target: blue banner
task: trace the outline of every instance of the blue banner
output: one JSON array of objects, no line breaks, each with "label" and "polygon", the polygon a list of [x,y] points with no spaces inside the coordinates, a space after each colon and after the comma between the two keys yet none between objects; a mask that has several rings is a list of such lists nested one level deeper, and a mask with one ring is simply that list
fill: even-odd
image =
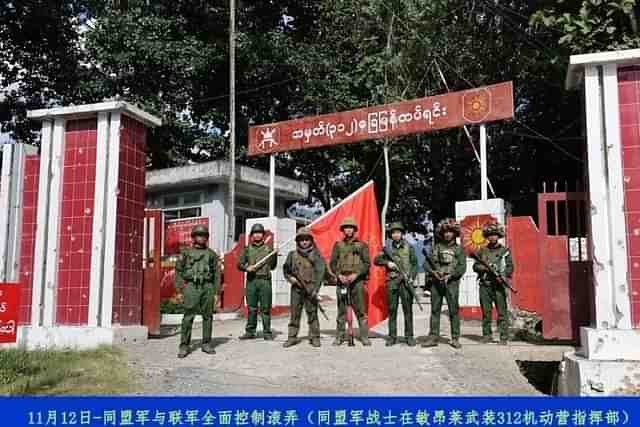
[{"label": "blue banner", "polygon": [[346,397],[211,397],[113,398],[0,398],[2,413],[0,425],[4,427],[49,426],[150,426],[285,426],[536,426],[640,426],[640,398],[534,398],[400,397],[368,397],[364,398]]}]

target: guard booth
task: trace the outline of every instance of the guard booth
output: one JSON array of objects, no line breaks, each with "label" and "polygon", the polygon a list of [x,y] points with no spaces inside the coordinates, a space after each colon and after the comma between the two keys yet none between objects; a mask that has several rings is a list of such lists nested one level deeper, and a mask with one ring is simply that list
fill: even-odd
[{"label": "guard booth", "polygon": [[20,288],[17,345],[28,348],[91,348],[99,345],[127,341],[144,341],[147,337],[147,328],[143,326],[142,313],[143,260],[142,255],[144,212],[145,150],[147,129],[161,125],[161,120],[126,102],[113,101],[94,104],[29,111],[28,117],[41,123],[41,142],[39,152],[23,145],[3,146],[2,196],[12,208],[11,214],[0,216],[0,229],[9,233],[0,237],[2,274],[17,282]]}]

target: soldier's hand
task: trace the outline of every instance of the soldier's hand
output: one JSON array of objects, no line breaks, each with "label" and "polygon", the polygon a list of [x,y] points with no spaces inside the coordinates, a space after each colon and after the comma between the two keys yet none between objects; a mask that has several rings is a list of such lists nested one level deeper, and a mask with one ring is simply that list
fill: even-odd
[{"label": "soldier's hand", "polygon": [[356,280],[357,276],[357,274],[353,273],[349,275],[348,274],[347,279],[349,284],[351,284]]},{"label": "soldier's hand", "polygon": [[338,276],[339,283],[342,284],[348,284],[348,281],[347,276],[340,274]]},{"label": "soldier's hand", "polygon": [[299,284],[298,280],[294,277],[293,276],[289,276],[288,279],[289,283],[294,286]]},{"label": "soldier's hand", "polygon": [[256,267],[253,265],[251,265],[246,268],[246,270],[247,272],[252,273],[256,271]]},{"label": "soldier's hand", "polygon": [[395,263],[391,261],[387,263],[387,267],[392,270],[396,270],[397,268],[397,264],[395,264]]}]

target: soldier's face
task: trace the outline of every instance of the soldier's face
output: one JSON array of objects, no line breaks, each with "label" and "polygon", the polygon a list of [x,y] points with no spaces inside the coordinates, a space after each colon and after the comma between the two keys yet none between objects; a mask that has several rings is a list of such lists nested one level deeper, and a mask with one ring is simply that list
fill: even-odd
[{"label": "soldier's face", "polygon": [[393,240],[397,242],[401,240],[402,236],[402,232],[399,230],[394,230],[391,234],[392,241]]},{"label": "soldier's face", "polygon": [[257,232],[253,234],[253,240],[257,242],[259,242],[263,240],[264,236],[265,235],[261,232]]},{"label": "soldier's face", "polygon": [[455,235],[453,231],[445,231],[443,235],[445,241],[448,242],[452,241],[454,239]]},{"label": "soldier's face", "polygon": [[303,249],[308,249],[311,245],[311,240],[307,238],[302,238],[298,240],[298,242],[299,246]]},{"label": "soldier's face", "polygon": [[355,232],[355,228],[351,227],[344,227],[343,229],[343,233],[346,238],[351,238],[354,236]]},{"label": "soldier's face", "polygon": [[207,245],[208,241],[208,237],[203,235],[198,235],[194,237],[194,244],[199,247],[202,247]]},{"label": "soldier's face", "polygon": [[494,235],[490,235],[489,234],[488,239],[490,245],[494,245],[497,244],[499,237],[500,236]]}]

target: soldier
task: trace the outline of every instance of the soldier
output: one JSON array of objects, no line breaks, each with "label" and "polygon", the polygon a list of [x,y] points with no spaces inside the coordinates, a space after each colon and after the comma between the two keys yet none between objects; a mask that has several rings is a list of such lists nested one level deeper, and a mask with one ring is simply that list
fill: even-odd
[{"label": "soldier", "polygon": [[[500,344],[504,345],[508,344],[509,326],[507,303],[507,289],[503,284],[488,273],[485,266],[476,261],[473,266],[473,270],[478,274],[480,301],[483,317],[482,323],[483,335],[483,342],[487,343],[492,342],[492,332],[491,328],[492,318],[492,308],[494,303],[498,314],[497,323],[500,335]],[[483,236],[489,240],[488,245],[477,252],[477,256],[491,267],[496,272],[503,277],[510,278],[513,272],[513,264],[511,254],[508,248],[499,243],[498,239],[504,237],[504,228],[496,222],[483,226]]]},{"label": "soldier", "polygon": [[357,226],[354,219],[349,217],[342,222],[340,228],[344,236],[343,240],[336,242],[333,248],[330,265],[330,269],[337,277],[337,297],[338,309],[336,338],[333,345],[338,346],[345,342],[345,321],[348,297],[351,302],[359,323],[360,339],[364,346],[371,346],[368,336],[368,321],[363,292],[363,285],[368,276],[370,265],[368,245],[355,237]]},{"label": "soldier", "polygon": [[320,347],[320,328],[318,318],[318,310],[317,295],[325,275],[326,265],[314,243],[312,235],[308,228],[301,228],[296,235],[297,248],[289,253],[283,267],[283,273],[291,285],[290,308],[291,315],[288,330],[288,339],[282,347],[288,348],[298,343],[297,335],[300,327],[300,323],[303,305],[307,314],[309,329],[310,342],[313,347]]},{"label": "soldier", "polygon": [[459,306],[459,281],[466,271],[466,258],[462,248],[455,242],[460,233],[460,226],[454,219],[445,219],[438,224],[435,236],[438,240],[433,247],[431,254],[425,264],[425,271],[433,277],[431,284],[431,306],[432,310],[429,336],[422,347],[432,347],[438,345],[440,333],[440,318],[443,298],[446,298],[451,328],[451,338],[450,345],[457,349],[462,348],[459,342],[460,332],[460,321],[458,312]]},{"label": "soldier", "polygon": [[400,270],[406,274],[412,283],[417,274],[417,258],[415,250],[403,237],[404,227],[400,222],[390,224],[389,231],[392,241],[387,251],[392,258],[386,255],[384,251],[375,258],[375,264],[386,268],[387,299],[389,308],[389,336],[385,346],[393,346],[397,341],[397,316],[399,299],[401,300],[404,317],[404,329],[407,345],[411,347],[416,345],[413,330],[413,295],[406,287],[414,284],[406,283]]},{"label": "soldier", "polygon": [[221,268],[221,262],[217,254],[208,247],[209,231],[205,225],[196,225],[192,230],[193,244],[191,248],[186,248],[182,250],[176,265],[176,288],[182,289],[184,301],[184,315],[181,328],[181,338],[178,357],[183,358],[189,355],[193,321],[196,315],[200,314],[203,319],[203,328],[202,351],[209,354],[215,354],[214,346],[211,342],[212,336],[212,326],[215,297],[220,288]]},{"label": "soldier", "polygon": [[[265,231],[262,224],[253,224],[250,233],[250,244],[244,248],[239,258],[238,266],[239,270],[247,273],[246,290],[246,300],[248,308],[248,319],[244,334],[239,339],[252,339],[256,337],[258,307],[262,316],[263,334],[264,340],[274,340],[271,328],[272,290],[271,275],[270,271],[276,268],[277,258],[272,246],[264,242]],[[256,266],[260,261],[262,265]]]}]

